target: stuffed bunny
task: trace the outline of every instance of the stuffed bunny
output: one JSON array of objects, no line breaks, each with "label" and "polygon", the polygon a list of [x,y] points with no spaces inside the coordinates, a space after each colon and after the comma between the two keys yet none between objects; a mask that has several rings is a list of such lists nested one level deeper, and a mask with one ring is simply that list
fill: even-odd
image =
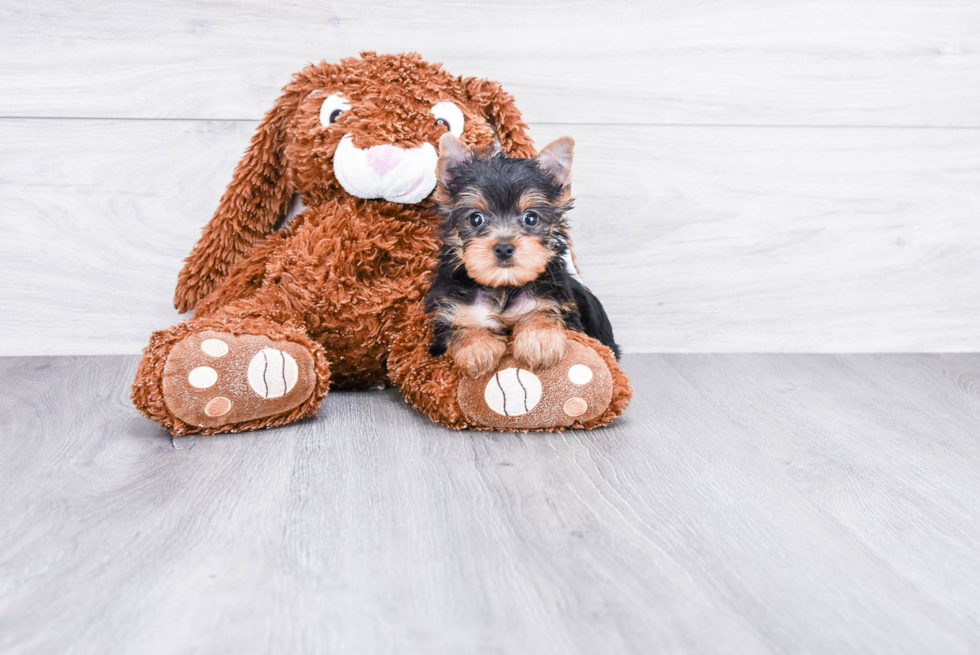
[{"label": "stuffed bunny", "polygon": [[[438,252],[440,219],[433,206],[439,138],[448,131],[474,151],[497,147],[513,157],[533,157],[536,153],[512,98],[496,83],[481,79],[455,77],[416,54],[380,55],[371,52],[333,64],[312,65],[295,75],[259,126],[215,213],[179,275],[174,304],[181,313],[194,309],[195,317],[153,335],[139,365],[132,396],[140,411],[175,434],[231,432],[283,425],[314,413],[330,388],[360,388],[394,384],[409,403],[443,425],[458,429],[548,430],[605,425],[623,412],[633,392],[610,349],[580,332],[568,332],[571,346],[565,359],[545,371],[524,371],[508,355],[493,373],[477,380],[464,376],[448,357],[432,357],[426,348],[433,337],[422,305]],[[281,226],[293,194],[300,194],[305,208],[289,224]]]}]

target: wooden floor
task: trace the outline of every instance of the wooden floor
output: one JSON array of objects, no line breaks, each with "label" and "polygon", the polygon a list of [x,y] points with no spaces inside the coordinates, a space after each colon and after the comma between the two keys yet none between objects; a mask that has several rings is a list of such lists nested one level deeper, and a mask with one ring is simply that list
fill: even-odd
[{"label": "wooden floor", "polygon": [[506,653],[523,654],[694,653],[977,653],[980,643],[980,355],[631,355],[624,360],[638,393],[628,413],[611,428],[589,433],[539,434],[457,433],[438,427],[403,403],[396,391],[333,394],[315,419],[273,431],[175,440],[137,414],[127,398],[135,357],[0,358],[0,653]]}]

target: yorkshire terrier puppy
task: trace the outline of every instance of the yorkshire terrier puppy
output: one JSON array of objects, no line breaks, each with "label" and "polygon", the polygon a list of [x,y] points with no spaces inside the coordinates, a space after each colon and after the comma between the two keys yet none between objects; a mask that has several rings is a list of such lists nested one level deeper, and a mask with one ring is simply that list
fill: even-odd
[{"label": "yorkshire terrier puppy", "polygon": [[434,357],[448,352],[465,375],[474,378],[493,372],[511,344],[516,361],[531,371],[545,370],[559,362],[569,350],[565,329],[583,332],[611,348],[618,359],[619,355],[610,323],[600,301],[572,274],[566,213],[573,207],[570,188],[574,140],[564,137],[552,142],[533,159],[508,158],[502,154],[480,154],[469,151],[462,142],[447,132],[440,140],[440,156],[437,167],[439,182],[434,198],[444,219],[443,241],[425,309],[432,314],[433,339],[428,350]]}]

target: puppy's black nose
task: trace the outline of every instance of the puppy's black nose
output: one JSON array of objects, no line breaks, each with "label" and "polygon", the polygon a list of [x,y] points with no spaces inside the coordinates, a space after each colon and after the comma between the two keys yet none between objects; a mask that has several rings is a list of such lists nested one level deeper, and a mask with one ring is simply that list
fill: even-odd
[{"label": "puppy's black nose", "polygon": [[498,243],[493,248],[494,253],[498,259],[505,260],[513,256],[516,248],[512,243]]}]

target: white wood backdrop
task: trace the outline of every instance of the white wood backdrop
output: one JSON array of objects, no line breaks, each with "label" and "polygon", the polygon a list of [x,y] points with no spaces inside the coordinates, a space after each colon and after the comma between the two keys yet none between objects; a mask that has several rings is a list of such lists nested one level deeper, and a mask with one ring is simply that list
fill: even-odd
[{"label": "white wood backdrop", "polygon": [[494,2],[187,2],[6,2],[0,14],[0,354],[137,353],[151,331],[180,319],[170,305],[177,270],[215,207],[252,130],[290,75],[310,61],[335,60],[365,50],[417,50],[456,74],[491,76],[515,94],[539,145],[566,133],[578,140],[575,229],[578,256],[587,280],[610,309],[620,341],[631,351],[951,351],[980,349],[980,2],[973,0],[666,1]]}]

